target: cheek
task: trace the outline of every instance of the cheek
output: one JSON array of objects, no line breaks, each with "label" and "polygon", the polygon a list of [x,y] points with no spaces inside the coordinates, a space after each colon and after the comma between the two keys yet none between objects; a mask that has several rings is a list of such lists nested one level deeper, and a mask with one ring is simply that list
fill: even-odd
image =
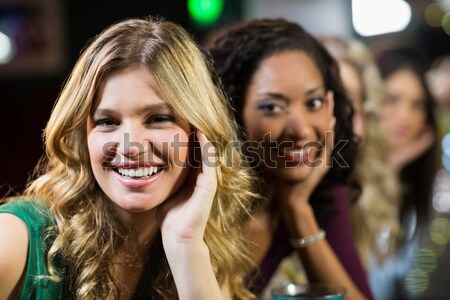
[{"label": "cheek", "polygon": [[282,120],[267,120],[259,118],[252,118],[246,122],[244,121],[245,128],[247,133],[247,137],[249,140],[258,141],[267,140],[269,137],[270,134],[270,140],[274,140],[278,139],[282,132],[284,126]]},{"label": "cheek", "polygon": [[102,136],[88,135],[87,146],[89,153],[90,160],[92,164],[97,164],[102,161],[110,161],[114,159],[116,150],[117,144],[113,142],[109,138]]},{"label": "cheek", "polygon": [[190,138],[191,134],[188,135],[185,131],[180,131],[170,131],[162,132],[158,134],[153,136],[153,141],[154,151],[157,153],[161,153],[162,157],[172,163],[176,167],[184,167],[186,162],[188,159],[189,151],[192,143]]},{"label": "cheek", "polygon": [[417,131],[421,132],[426,126],[426,117],[424,112],[422,111],[418,112],[416,112],[412,114],[411,123],[412,124],[414,125]]}]

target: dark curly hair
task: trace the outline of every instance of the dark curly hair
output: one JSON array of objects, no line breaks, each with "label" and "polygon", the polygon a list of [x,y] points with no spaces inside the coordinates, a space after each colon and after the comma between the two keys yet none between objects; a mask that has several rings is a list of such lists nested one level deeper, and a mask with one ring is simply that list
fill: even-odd
[{"label": "dark curly hair", "polygon": [[[353,107],[345,92],[340,78],[338,66],[335,61],[318,41],[298,24],[282,19],[256,19],[248,21],[241,21],[216,32],[205,42],[205,47],[212,61],[215,75],[229,97],[235,112],[237,120],[242,129],[242,136],[245,140],[245,131],[243,127],[242,112],[245,101],[245,93],[254,74],[263,60],[268,57],[286,51],[297,50],[307,53],[316,64],[324,80],[326,89],[334,92],[334,114],[336,118],[335,133],[335,145],[339,141],[348,141],[341,151],[333,150],[332,156],[334,163],[330,170],[313,193],[311,200],[319,222],[327,215],[326,208],[330,206],[327,200],[331,198],[329,192],[331,185],[339,183],[359,188],[357,184],[350,184],[349,177],[352,171],[357,150],[356,138],[354,137],[352,123]],[[339,166],[336,162],[343,160],[347,163],[348,167]]]}]

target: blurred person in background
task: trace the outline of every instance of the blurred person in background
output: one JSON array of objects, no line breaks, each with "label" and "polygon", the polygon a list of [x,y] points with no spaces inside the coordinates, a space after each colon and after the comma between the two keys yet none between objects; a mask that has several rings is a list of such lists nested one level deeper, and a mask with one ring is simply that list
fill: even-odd
[{"label": "blurred person in background", "polygon": [[436,58],[432,63],[430,69],[426,73],[426,79],[436,103],[436,108],[435,108],[438,133],[438,140],[443,138],[450,130],[450,55]]},{"label": "blurred person in background", "polygon": [[370,49],[360,41],[331,36],[320,36],[319,39],[330,53],[339,63],[341,77],[347,92],[355,107],[354,126],[355,133],[360,137],[360,146],[353,176],[361,185],[361,193],[360,198],[352,207],[352,221],[356,244],[367,270],[373,294],[378,299],[396,299],[395,286],[398,280],[397,275],[386,271],[380,272],[388,261],[397,260],[397,250],[401,245],[401,232],[399,214],[401,204],[400,193],[400,185],[397,173],[390,165],[388,158],[388,152],[385,136],[380,129],[380,114],[384,100],[382,79]]},{"label": "blurred person in background", "polygon": [[434,110],[434,101],[424,77],[426,70],[422,62],[412,51],[400,49],[380,51],[376,56],[377,63],[383,80],[385,98],[380,121],[380,125],[387,138],[389,161],[399,174],[402,186],[402,202],[401,217],[406,235],[413,236],[426,226],[429,217],[431,190],[434,176],[439,165],[439,149],[436,137],[436,128]]},{"label": "blurred person in background", "polygon": [[377,52],[376,59],[383,81],[385,99],[381,113],[380,125],[386,136],[388,148],[388,156],[391,166],[395,169],[399,176],[401,184],[401,203],[399,215],[402,231],[402,243],[395,258],[384,264],[378,271],[378,276],[372,278],[373,284],[385,282],[385,274],[391,273],[396,275],[395,285],[393,290],[394,294],[386,294],[384,299],[408,299],[408,292],[405,288],[405,277],[412,266],[414,256],[420,248],[429,225],[433,183],[437,171],[439,167],[439,149],[436,136],[436,130],[434,110],[434,100],[425,80],[426,69],[421,59],[410,50],[404,49],[391,49]]},{"label": "blurred person in background", "polygon": [[[260,192],[268,200],[259,206],[245,233],[249,240],[254,258],[259,267],[251,284],[254,292],[262,299],[271,299],[270,290],[283,283],[289,282],[334,283],[347,288],[347,299],[371,299],[372,295],[366,279],[366,275],[355,246],[351,228],[350,205],[347,189],[352,186],[349,177],[352,172],[357,146],[352,127],[353,109],[341,83],[337,64],[316,39],[295,23],[280,19],[258,19],[238,23],[213,33],[213,38],[206,43],[214,61],[215,71],[234,107],[249,157],[261,177]],[[334,133],[334,150],[333,142],[326,138],[329,133]],[[318,166],[311,162],[321,162]]]}]

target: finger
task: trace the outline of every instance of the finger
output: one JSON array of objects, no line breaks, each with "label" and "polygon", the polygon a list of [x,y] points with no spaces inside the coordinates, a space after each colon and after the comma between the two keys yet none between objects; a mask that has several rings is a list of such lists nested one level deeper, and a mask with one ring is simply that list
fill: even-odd
[{"label": "finger", "polygon": [[321,163],[317,167],[311,175],[311,180],[314,181],[321,180],[324,174],[328,171],[331,164],[332,155],[332,151],[334,144],[334,127],[336,123],[336,118],[332,117],[329,122],[325,134],[324,142],[324,146],[322,150],[319,155],[318,159]]},{"label": "finger", "polygon": [[206,188],[213,188],[214,192],[217,184],[217,179],[216,168],[218,164],[217,156],[217,152],[212,142],[208,140],[202,132],[197,130],[196,135],[198,139],[201,150],[202,168],[202,175],[204,176],[199,176],[197,180],[197,185],[204,183],[202,182],[198,182],[200,179],[206,183],[204,184],[212,185]]},{"label": "finger", "polygon": [[329,104],[328,107],[328,114],[329,116],[333,116],[334,114],[334,95],[333,91],[328,91],[326,96]]}]

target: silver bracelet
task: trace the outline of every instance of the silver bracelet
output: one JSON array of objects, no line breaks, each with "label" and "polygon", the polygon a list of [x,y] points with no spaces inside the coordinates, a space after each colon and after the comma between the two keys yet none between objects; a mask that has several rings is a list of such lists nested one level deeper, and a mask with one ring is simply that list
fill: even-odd
[{"label": "silver bracelet", "polygon": [[320,240],[324,238],[325,238],[326,234],[324,230],[321,229],[320,231],[314,234],[304,238],[298,239],[290,239],[290,245],[295,249],[299,249],[304,248],[315,243]]}]

